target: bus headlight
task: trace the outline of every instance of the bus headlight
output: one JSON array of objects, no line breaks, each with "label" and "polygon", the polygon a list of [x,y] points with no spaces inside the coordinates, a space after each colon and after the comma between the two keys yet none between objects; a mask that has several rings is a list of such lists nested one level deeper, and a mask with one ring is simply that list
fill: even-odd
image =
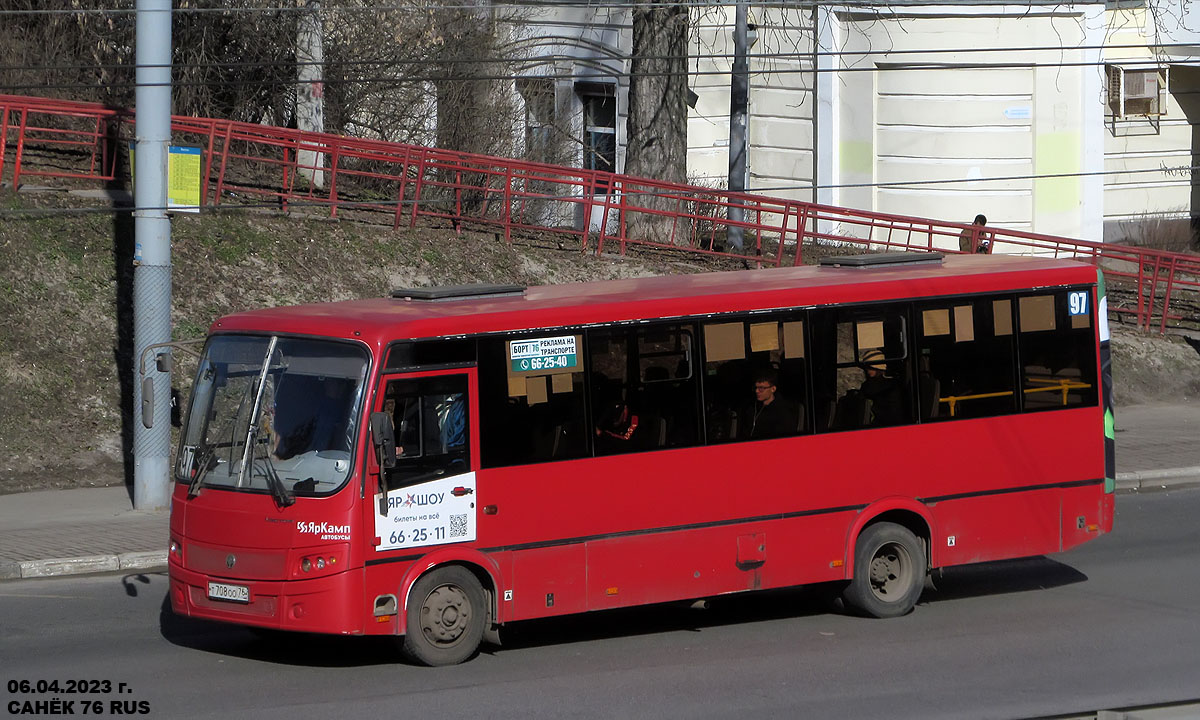
[{"label": "bus headlight", "polygon": [[299,550],[293,555],[290,564],[292,578],[299,578],[328,575],[343,569],[343,565],[348,560],[349,544]]}]

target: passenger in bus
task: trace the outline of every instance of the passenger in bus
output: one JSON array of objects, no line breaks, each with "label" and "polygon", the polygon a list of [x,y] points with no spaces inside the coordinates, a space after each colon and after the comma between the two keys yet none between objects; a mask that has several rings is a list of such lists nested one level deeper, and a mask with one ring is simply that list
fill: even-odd
[{"label": "passenger in bus", "polygon": [[630,451],[639,423],[639,416],[625,399],[626,392],[619,382],[609,378],[599,371],[592,371],[589,377],[595,404],[595,413],[593,426],[595,435],[595,449],[597,454],[610,454]]},{"label": "passenger in bus", "polygon": [[797,413],[794,405],[777,392],[777,375],[772,369],[755,374],[753,393],[756,397],[752,406],[748,411],[745,425],[745,437],[749,439],[759,439],[779,437],[795,434],[797,427]]},{"label": "passenger in bus", "polygon": [[858,391],[861,398],[870,402],[869,412],[864,419],[865,424],[873,426],[885,426],[899,424],[902,418],[902,401],[900,384],[888,374],[884,353],[878,349],[869,349],[862,356],[865,378]]},{"label": "passenger in bus", "polygon": [[438,396],[434,404],[434,409],[440,434],[443,452],[453,452],[462,450],[465,446],[466,438],[466,420],[465,397],[463,393],[452,393],[446,395]]},{"label": "passenger in bus", "polygon": [[597,449],[604,449],[608,452],[620,452],[623,444],[632,440],[639,425],[639,418],[626,403],[619,401],[614,401],[607,404],[599,416],[595,425],[595,433],[597,437]]},{"label": "passenger in bus", "polygon": [[987,219],[985,215],[979,214],[974,217],[971,228],[963,230],[959,238],[959,251],[986,254],[990,254],[992,234],[982,229],[986,225]]}]

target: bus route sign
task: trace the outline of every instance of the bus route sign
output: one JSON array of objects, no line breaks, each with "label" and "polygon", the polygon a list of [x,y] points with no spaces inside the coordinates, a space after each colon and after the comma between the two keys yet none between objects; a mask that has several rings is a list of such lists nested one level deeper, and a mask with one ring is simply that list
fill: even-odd
[{"label": "bus route sign", "polygon": [[577,367],[577,358],[576,335],[563,336],[526,340],[515,340],[509,342],[509,350],[512,372],[526,372],[551,371]]}]

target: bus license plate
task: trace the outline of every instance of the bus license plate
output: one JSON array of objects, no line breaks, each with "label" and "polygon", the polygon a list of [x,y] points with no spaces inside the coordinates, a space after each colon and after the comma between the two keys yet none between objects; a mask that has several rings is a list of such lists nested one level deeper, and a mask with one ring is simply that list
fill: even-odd
[{"label": "bus license plate", "polygon": [[210,582],[208,585],[208,596],[210,599],[245,603],[249,603],[249,588],[245,586],[241,586]]}]

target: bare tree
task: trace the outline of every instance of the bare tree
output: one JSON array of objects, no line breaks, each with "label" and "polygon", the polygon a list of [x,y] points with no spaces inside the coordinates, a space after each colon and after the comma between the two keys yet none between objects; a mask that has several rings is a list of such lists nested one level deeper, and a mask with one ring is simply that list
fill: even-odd
[{"label": "bare tree", "polygon": [[500,46],[502,35],[491,11],[483,0],[472,0],[464,4],[477,6],[463,10],[463,0],[453,0],[456,9],[439,9],[434,24],[436,39],[429,51],[430,68],[436,77],[437,147],[447,149],[490,154],[512,154],[516,123],[513,82],[509,79],[511,69]]},{"label": "bare tree", "polygon": [[[688,7],[683,5],[655,0],[648,4],[638,4],[633,11],[629,103],[625,172],[630,175],[681,183],[687,180],[687,110]],[[648,239],[666,241],[672,220],[644,213],[634,213],[627,221],[627,227],[632,235]],[[674,203],[652,194],[640,194],[626,198],[629,203],[660,210],[674,210]]]},{"label": "bare tree", "polygon": [[[182,0],[173,18],[173,110],[179,114],[227,118],[240,121],[281,125],[294,124],[296,85],[296,61],[297,13],[293,8],[284,9],[274,0],[220,0],[216,3]],[[202,6],[205,12],[191,12]]]},{"label": "bare tree", "polygon": [[26,95],[43,94],[55,97],[95,101],[116,105],[130,105],[133,95],[133,14],[103,15],[86,11],[103,7],[102,0],[80,0],[72,14],[44,13],[42,0],[9,0],[5,8],[7,15],[0,29],[0,92]]},{"label": "bare tree", "polygon": [[[328,131],[477,152],[508,154],[513,150],[514,115],[513,62],[517,58],[503,29],[519,22],[520,10],[496,10],[485,0],[472,0],[474,7],[441,8],[424,0],[401,0],[382,9],[373,0],[323,0],[321,44],[324,49],[325,126]],[[304,5],[270,0],[179,0],[173,15],[173,111],[178,114],[216,117],[282,126],[297,126],[297,22],[307,11]],[[72,14],[40,13],[42,0],[9,0],[11,13],[0,27],[0,92],[52,95],[131,108],[134,100],[135,13],[114,11],[106,0],[74,0]]]}]

